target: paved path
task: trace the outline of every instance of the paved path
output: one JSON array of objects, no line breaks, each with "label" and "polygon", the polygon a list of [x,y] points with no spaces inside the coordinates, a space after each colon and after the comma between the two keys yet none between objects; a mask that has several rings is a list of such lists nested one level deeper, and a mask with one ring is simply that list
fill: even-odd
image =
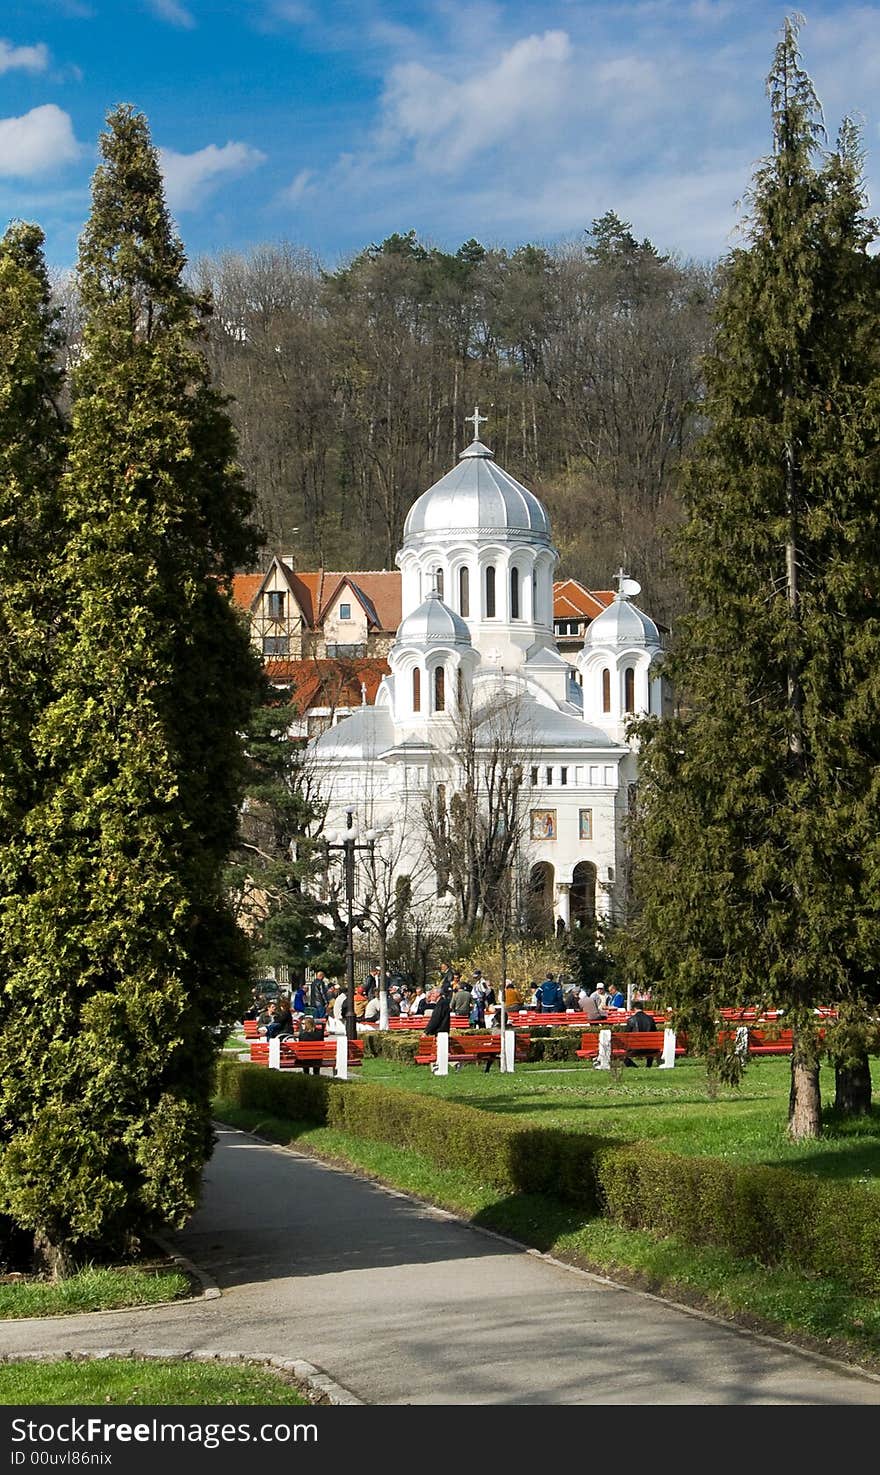
[{"label": "paved path", "polygon": [[[392,1191],[225,1128],[207,1172],[203,1206],[177,1240],[182,1250],[214,1276],[224,1291],[221,1299],[153,1310],[2,1324],[3,1350],[187,1347],[267,1353],[311,1361],[369,1404],[444,1404],[462,1400],[486,1404],[880,1404],[880,1380],[870,1380],[639,1294],[569,1270],[483,1234]],[[597,1387],[596,1368],[610,1375]]]}]

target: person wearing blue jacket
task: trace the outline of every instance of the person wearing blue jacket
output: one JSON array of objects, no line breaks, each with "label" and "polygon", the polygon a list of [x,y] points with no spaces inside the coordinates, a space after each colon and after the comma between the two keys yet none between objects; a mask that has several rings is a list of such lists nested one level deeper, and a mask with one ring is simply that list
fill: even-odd
[{"label": "person wearing blue jacket", "polygon": [[537,993],[540,1004],[541,1012],[562,1012],[564,1008],[563,990],[560,983],[554,979],[553,974],[548,971],[547,975],[539,987]]}]

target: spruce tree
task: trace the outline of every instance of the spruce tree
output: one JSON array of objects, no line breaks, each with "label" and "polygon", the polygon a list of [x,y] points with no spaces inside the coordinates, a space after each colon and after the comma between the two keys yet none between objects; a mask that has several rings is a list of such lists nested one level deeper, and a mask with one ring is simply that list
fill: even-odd
[{"label": "spruce tree", "polygon": [[304,741],[290,736],[292,690],[272,686],[267,680],[248,730],[246,748],[246,793],[236,842],[227,877],[239,920],[250,936],[255,965],[262,971],[284,967],[303,968],[306,962],[332,970],[343,967],[343,959],[333,949],[333,932],[319,919],[322,907],[312,884],[325,857],[313,837],[326,807],[320,800],[310,775]]},{"label": "spruce tree", "polygon": [[223,889],[223,867],[235,834],[243,771],[242,738],[258,681],[255,659],[228,597],[233,570],[253,558],[248,498],[234,462],[234,439],[223,403],[211,387],[200,343],[207,308],[183,284],[184,253],[171,225],[146,121],[129,106],[110,114],[77,268],[84,319],[82,357],[74,376],[72,422],[54,555],[45,572],[61,610],[53,654],[53,691],[34,732],[43,791],[25,819],[32,884],[15,917],[16,988],[30,988],[33,1009],[7,1058],[2,1087],[7,1136],[0,1161],[0,1206],[33,1233],[47,1260],[60,1265],[70,1253],[123,1242],[156,1226],[182,1223],[195,1201],[210,1136],[209,1101],[217,1035],[235,1014],[247,982],[248,958]]},{"label": "spruce tree", "polygon": [[865,250],[875,230],[865,216],[857,133],[845,123],[835,151],[825,156],[819,106],[798,52],[796,24],[787,21],[768,82],[775,150],[756,172],[750,199],[749,241],[726,262],[715,352],[706,365],[706,434],[686,471],[683,551],[690,603],[669,670],[687,707],[679,721],[645,725],[639,816],[634,828],[634,877],[641,908],[631,939],[631,963],[642,983],[655,980],[696,1039],[711,1047],[718,1007],[743,1003],[782,1007],[795,1031],[788,1132],[796,1139],[820,1134],[819,1065],[821,1045],[814,1008],[827,1002],[842,1007],[838,1049],[857,1058],[870,1038],[870,1015],[878,1000],[876,960],[880,952],[880,852],[874,819],[880,794],[880,498],[880,380],[876,331],[879,295],[877,264]]}]

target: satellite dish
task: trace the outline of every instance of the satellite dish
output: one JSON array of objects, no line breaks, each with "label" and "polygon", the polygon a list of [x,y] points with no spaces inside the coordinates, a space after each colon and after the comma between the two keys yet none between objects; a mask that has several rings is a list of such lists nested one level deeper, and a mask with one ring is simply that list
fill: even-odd
[{"label": "satellite dish", "polygon": [[620,580],[619,585],[619,592],[622,597],[629,598],[636,596],[641,592],[641,586],[639,582],[633,579],[627,577]]}]

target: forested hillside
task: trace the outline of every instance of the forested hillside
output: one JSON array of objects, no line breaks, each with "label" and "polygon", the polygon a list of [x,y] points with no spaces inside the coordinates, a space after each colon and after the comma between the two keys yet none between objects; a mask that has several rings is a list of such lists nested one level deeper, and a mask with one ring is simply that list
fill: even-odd
[{"label": "forested hillside", "polygon": [[214,378],[231,397],[244,471],[256,497],[269,551],[294,550],[299,567],[393,568],[406,511],[416,496],[452,465],[471,432],[464,419],[477,401],[490,418],[482,434],[506,468],[536,490],[549,506],[564,574],[604,588],[621,561],[642,582],[651,612],[669,621],[681,603],[664,536],[679,516],[675,471],[681,454],[697,432],[701,357],[708,345],[714,281],[711,269],[665,257],[610,212],[578,241],[551,250],[527,244],[510,253],[467,241],[453,255],[424,245],[413,234],[393,236],[332,273],[306,251],[284,243],[199,261],[192,268],[199,286],[210,290],[216,304],[207,342]]}]

